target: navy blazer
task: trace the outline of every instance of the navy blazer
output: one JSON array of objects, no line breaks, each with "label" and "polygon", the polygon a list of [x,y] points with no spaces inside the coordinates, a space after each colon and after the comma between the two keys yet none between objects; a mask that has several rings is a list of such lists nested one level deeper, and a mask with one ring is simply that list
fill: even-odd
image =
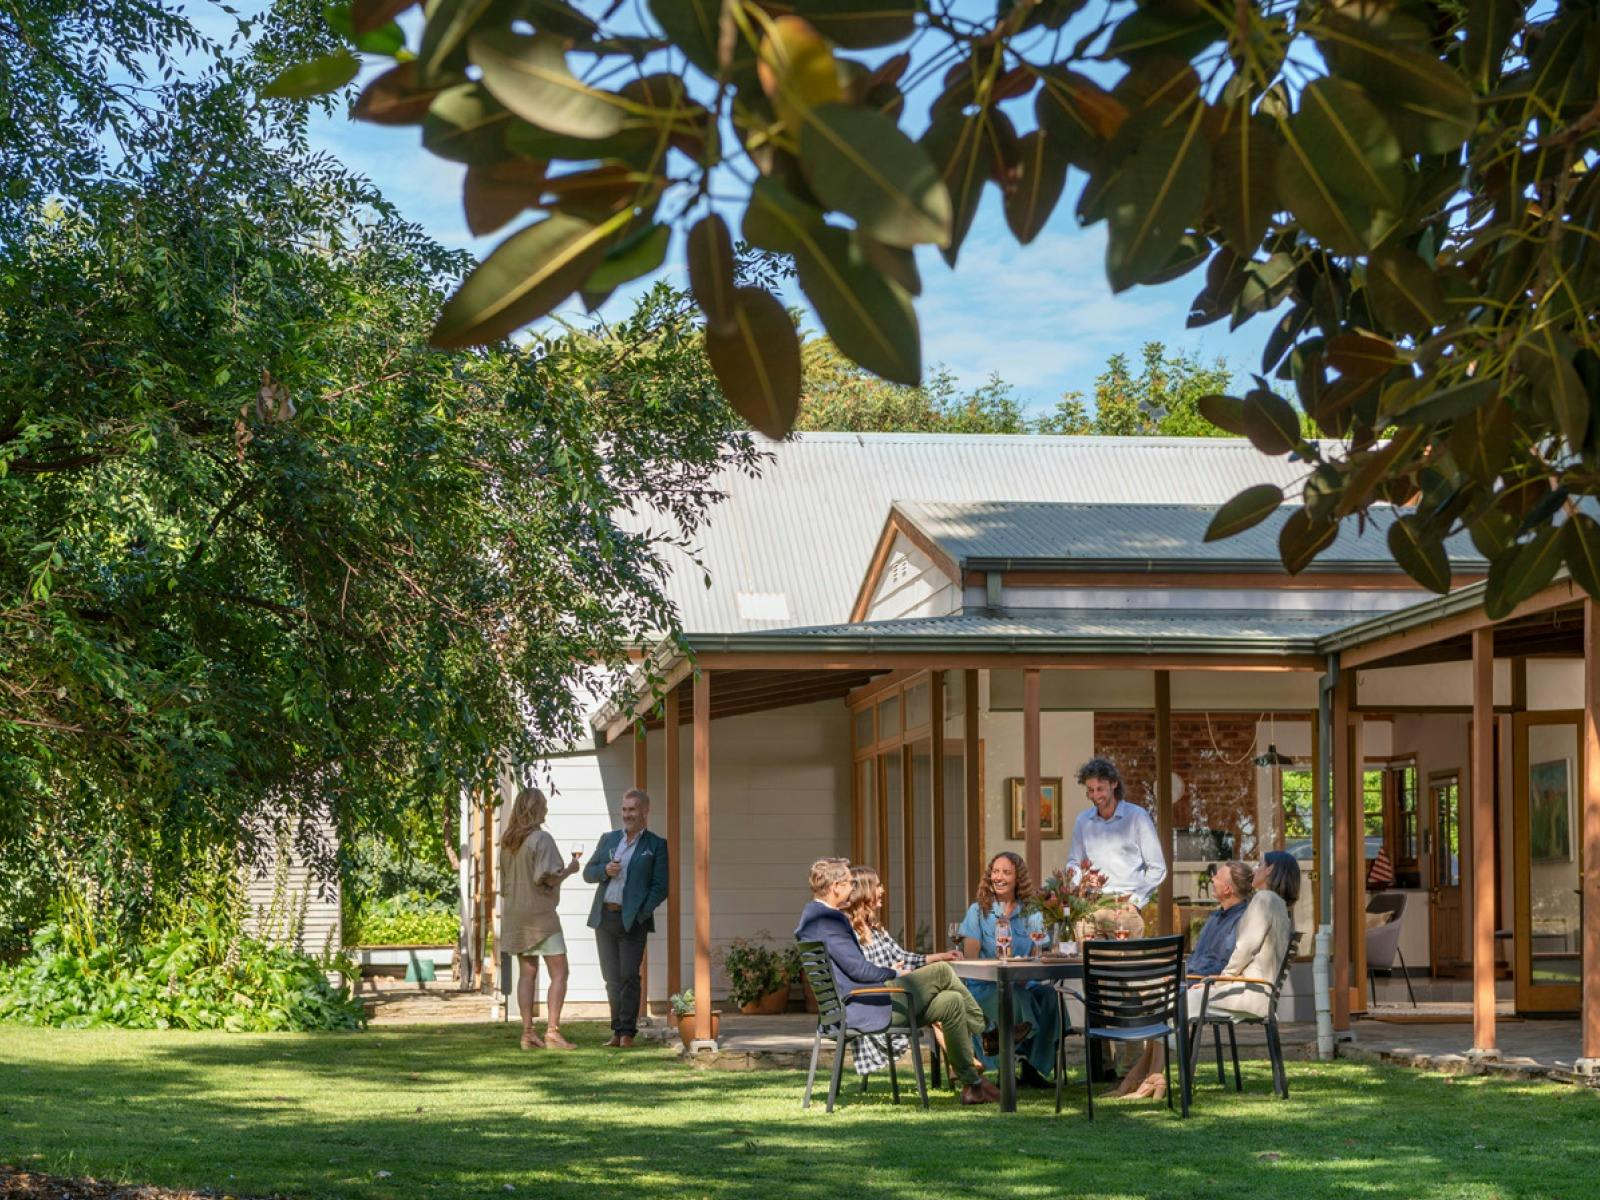
[{"label": "navy blazer", "polygon": [[795,933],[796,941],[815,941],[825,943],[832,967],[835,984],[844,999],[848,1025],[864,1032],[877,1032],[888,1027],[892,1016],[891,995],[880,993],[851,998],[858,988],[880,986],[896,978],[896,972],[891,968],[878,966],[864,956],[850,921],[843,913],[814,899],[803,910]]},{"label": "navy blazer", "polygon": [[[653,911],[667,897],[670,875],[668,848],[665,839],[646,829],[640,833],[638,842],[630,859],[623,888],[621,919],[623,928],[628,931],[641,924],[646,931],[654,932]],[[613,850],[624,836],[623,830],[613,830],[602,836],[583,871],[585,881],[597,884],[588,922],[590,928],[599,928],[605,892],[611,880],[605,875],[605,867],[611,860]]]}]

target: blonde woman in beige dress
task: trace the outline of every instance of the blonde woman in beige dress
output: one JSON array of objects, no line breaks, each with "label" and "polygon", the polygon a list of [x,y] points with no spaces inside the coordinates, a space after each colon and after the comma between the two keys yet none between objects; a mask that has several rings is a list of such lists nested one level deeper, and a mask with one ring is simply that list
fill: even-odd
[{"label": "blonde woman in beige dress", "polygon": [[[557,909],[561,881],[580,870],[580,851],[574,851],[570,862],[564,863],[552,836],[542,828],[549,805],[541,789],[529,786],[520,790],[500,840],[500,880],[502,911],[500,943],[505,952],[516,956],[520,962],[517,991],[522,1020],[521,1047],[572,1049],[574,1045],[560,1034],[560,1021],[569,975],[567,953]],[[539,958],[543,956],[550,976],[547,994],[547,1026],[543,1040],[534,1032],[532,1014],[537,992]]]}]

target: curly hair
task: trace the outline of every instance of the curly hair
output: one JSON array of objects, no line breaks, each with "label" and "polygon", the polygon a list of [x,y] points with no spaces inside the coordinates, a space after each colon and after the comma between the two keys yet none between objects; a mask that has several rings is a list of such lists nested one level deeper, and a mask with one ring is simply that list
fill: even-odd
[{"label": "curly hair", "polygon": [[1081,765],[1076,774],[1076,782],[1081,786],[1091,779],[1100,779],[1112,785],[1114,797],[1120,802],[1126,798],[1123,782],[1115,764],[1108,758],[1096,756]]},{"label": "curly hair", "polygon": [[996,899],[990,879],[994,863],[1003,858],[1009,860],[1014,868],[1016,881],[1014,898],[1019,904],[1033,895],[1034,887],[1026,864],[1022,857],[1012,851],[1001,851],[992,857],[979,882],[977,901],[980,911],[986,915],[991,911]]},{"label": "curly hair", "polygon": [[864,944],[879,925],[878,891],[881,885],[880,877],[875,869],[869,866],[856,865],[850,868],[852,891],[842,910],[850,921],[859,941]]}]

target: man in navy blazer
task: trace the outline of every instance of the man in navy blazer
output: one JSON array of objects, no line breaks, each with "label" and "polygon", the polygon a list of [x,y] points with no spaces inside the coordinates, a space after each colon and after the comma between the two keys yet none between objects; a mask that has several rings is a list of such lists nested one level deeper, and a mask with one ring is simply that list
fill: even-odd
[{"label": "man in navy blazer", "polygon": [[623,828],[604,834],[584,869],[582,878],[597,885],[588,925],[595,930],[603,978],[606,984],[613,1034],[608,1046],[633,1046],[640,1003],[640,969],[646,949],[647,935],[654,931],[653,911],[667,897],[670,875],[667,842],[646,828],[651,800],[642,789],[630,789],[622,798],[621,813]]},{"label": "man in navy blazer", "polygon": [[[841,910],[852,893],[849,861],[834,857],[813,863],[809,876],[814,899],[803,909],[795,935],[798,941],[817,941],[825,945],[850,1028],[867,1033],[888,1029],[897,1007],[920,1023],[941,1025],[952,1070],[965,1084],[960,1097],[964,1104],[990,1103],[998,1098],[998,1089],[982,1077],[982,1066],[973,1056],[974,1039],[981,1034],[986,1020],[980,1007],[947,962],[934,963],[912,971],[876,965],[865,957],[848,917]],[[892,980],[897,992],[861,991],[887,986]]]}]

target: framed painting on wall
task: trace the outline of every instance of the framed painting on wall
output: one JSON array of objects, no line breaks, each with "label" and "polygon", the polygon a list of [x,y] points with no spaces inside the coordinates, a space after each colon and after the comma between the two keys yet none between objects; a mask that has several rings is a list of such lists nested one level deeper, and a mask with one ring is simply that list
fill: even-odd
[{"label": "framed painting on wall", "polygon": [[[1040,835],[1042,839],[1063,839],[1061,803],[1063,781],[1061,777],[1040,779]],[[1010,800],[1009,810],[1010,816],[1008,836],[1013,840],[1023,840],[1026,835],[1026,779],[1022,777],[1008,777],[1007,788]]]},{"label": "framed painting on wall", "polygon": [[1571,862],[1573,858],[1573,841],[1572,832],[1574,823],[1571,760],[1566,757],[1530,764],[1528,786],[1530,859],[1535,863]]}]

